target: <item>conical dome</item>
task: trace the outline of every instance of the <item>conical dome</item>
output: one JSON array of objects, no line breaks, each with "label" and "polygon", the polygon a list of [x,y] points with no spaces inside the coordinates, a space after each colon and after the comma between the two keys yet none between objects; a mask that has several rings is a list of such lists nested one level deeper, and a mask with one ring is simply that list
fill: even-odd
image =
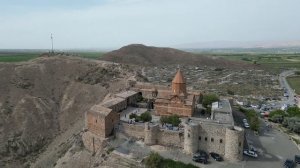
[{"label": "conical dome", "polygon": [[174,95],[178,95],[179,96],[183,94],[185,97],[186,93],[186,83],[182,73],[180,69],[178,69],[176,74],[172,82],[172,91]]},{"label": "conical dome", "polygon": [[179,68],[172,82],[173,83],[185,83],[185,80],[182,73],[180,69]]}]

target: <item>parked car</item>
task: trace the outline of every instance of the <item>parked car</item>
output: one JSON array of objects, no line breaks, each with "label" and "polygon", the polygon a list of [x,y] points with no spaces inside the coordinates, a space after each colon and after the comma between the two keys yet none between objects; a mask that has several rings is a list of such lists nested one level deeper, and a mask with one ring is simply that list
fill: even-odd
[{"label": "parked car", "polygon": [[247,119],[243,119],[243,123],[247,123]]},{"label": "parked car", "polygon": [[214,160],[218,161],[222,161],[223,159],[219,154],[212,152],[211,151],[210,155]]},{"label": "parked car", "polygon": [[206,158],[204,157],[193,157],[193,159],[192,160],[199,163],[207,164],[208,162]]},{"label": "parked car", "polygon": [[294,161],[290,159],[287,159],[284,163],[284,167],[287,168],[294,168],[295,166]]},{"label": "parked car", "polygon": [[209,158],[208,154],[204,151],[203,150],[199,150],[193,155],[193,159],[195,157],[196,158],[201,157],[205,157],[207,160]]},{"label": "parked car", "polygon": [[258,157],[257,153],[253,151],[249,150],[244,150],[243,153],[245,155],[256,158]]},{"label": "parked car", "polygon": [[300,155],[295,155],[295,163],[300,164]]}]

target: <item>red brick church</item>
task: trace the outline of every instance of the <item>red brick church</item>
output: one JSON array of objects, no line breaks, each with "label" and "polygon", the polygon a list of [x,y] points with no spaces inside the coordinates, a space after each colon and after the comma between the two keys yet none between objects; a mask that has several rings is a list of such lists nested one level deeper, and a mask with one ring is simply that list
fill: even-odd
[{"label": "red brick church", "polygon": [[192,93],[188,93],[186,87],[186,81],[180,69],[178,69],[176,74],[172,82],[171,90],[167,89],[168,90],[157,90],[157,96],[154,103],[154,107],[156,115],[160,115],[162,116],[175,114],[181,116],[185,116],[189,117],[193,116],[193,115],[195,108],[196,100],[198,100],[200,93],[198,94]]}]

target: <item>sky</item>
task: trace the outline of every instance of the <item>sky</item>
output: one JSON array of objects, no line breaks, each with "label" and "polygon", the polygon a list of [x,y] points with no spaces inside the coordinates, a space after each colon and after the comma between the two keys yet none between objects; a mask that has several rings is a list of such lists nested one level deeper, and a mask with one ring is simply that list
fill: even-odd
[{"label": "sky", "polygon": [[300,0],[0,0],[0,49],[47,49],[51,48],[50,34],[53,33],[55,49],[96,49],[115,48],[134,43],[138,43],[155,46],[172,46],[189,43],[220,41],[279,41],[300,40]]}]

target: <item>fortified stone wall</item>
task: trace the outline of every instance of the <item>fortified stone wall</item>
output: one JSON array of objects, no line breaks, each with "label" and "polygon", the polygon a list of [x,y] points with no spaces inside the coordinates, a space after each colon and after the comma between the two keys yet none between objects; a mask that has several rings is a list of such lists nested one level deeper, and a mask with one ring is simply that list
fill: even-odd
[{"label": "fortified stone wall", "polygon": [[120,122],[119,128],[118,130],[123,133],[127,135],[128,136],[138,138],[138,139],[143,138],[143,139],[145,138],[145,134],[144,132],[145,126],[142,124],[129,124],[124,122]]},{"label": "fortified stone wall", "polygon": [[102,136],[104,137],[105,135],[105,127],[104,122],[105,124],[105,118],[98,115],[94,115],[93,113],[87,112],[86,115],[86,128],[87,128],[93,133],[97,135]]},{"label": "fortified stone wall", "polygon": [[225,155],[225,138],[226,128],[222,125],[215,125],[209,124],[205,123],[207,124],[200,124],[199,127],[199,135],[198,140],[199,148],[208,152],[215,152],[223,156]]},{"label": "fortified stone wall", "polygon": [[111,112],[108,116],[105,117],[105,137],[107,137],[112,134],[113,130],[115,126],[120,120],[120,116],[119,114],[115,112]]},{"label": "fortified stone wall", "polygon": [[153,145],[157,144],[165,146],[170,146],[183,148],[184,136],[183,131],[179,131],[163,130],[159,128],[159,125],[153,125],[146,123],[145,124],[145,125],[140,124],[136,125],[126,123],[122,123],[120,127],[119,131],[126,134],[128,136],[138,138],[142,138],[144,139],[144,143],[148,145]]},{"label": "fortified stone wall", "polygon": [[199,126],[200,125],[191,123],[192,124],[185,124],[184,135],[184,150],[187,154],[191,154],[196,152],[198,149],[198,145],[199,145],[198,141],[199,131]]},{"label": "fortified stone wall", "polygon": [[243,153],[244,131],[241,127],[227,127],[223,125],[219,124],[201,123],[203,124],[188,123],[190,124],[185,124],[184,141],[184,151],[189,154],[195,153],[199,149],[203,150],[207,152],[215,152],[223,156],[226,160],[237,161],[243,159]]},{"label": "fortified stone wall", "polygon": [[98,150],[100,150],[104,148],[107,144],[107,142],[105,140],[98,136],[94,134],[89,131],[83,133],[82,138],[84,145],[88,150],[93,152],[94,153]]},{"label": "fortified stone wall", "polygon": [[231,127],[233,128],[228,128],[226,129],[225,144],[225,158],[229,160],[235,161],[242,160],[243,158],[243,151],[244,133],[244,129],[243,129],[239,127]]},{"label": "fortified stone wall", "polygon": [[158,124],[154,125],[150,125],[147,121],[147,123],[145,123],[145,127],[144,131],[145,135],[144,142],[146,145],[153,145],[158,143],[159,126]]},{"label": "fortified stone wall", "polygon": [[160,130],[157,136],[158,136],[158,144],[160,145],[167,146],[171,146],[176,147],[183,148],[184,136],[184,132],[182,131],[178,131],[164,130]]}]

